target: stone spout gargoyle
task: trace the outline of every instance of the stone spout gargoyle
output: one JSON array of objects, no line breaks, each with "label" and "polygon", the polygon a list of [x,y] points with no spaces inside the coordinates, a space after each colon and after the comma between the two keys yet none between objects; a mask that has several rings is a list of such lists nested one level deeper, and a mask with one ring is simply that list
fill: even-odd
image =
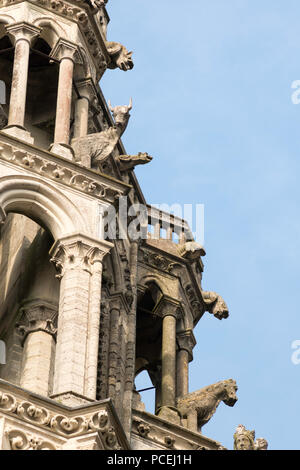
[{"label": "stone spout gargoyle", "polygon": [[206,309],[206,311],[212,314],[218,319],[220,320],[225,319],[229,317],[229,311],[227,306],[223,298],[218,294],[214,292],[208,291],[202,291],[202,296],[205,303]]},{"label": "stone spout gargoyle", "polygon": [[140,165],[146,164],[152,161],[152,157],[147,153],[143,153],[139,152],[138,155],[121,155],[117,157],[116,158],[116,159],[119,163],[121,172],[131,170],[135,168],[135,166]]},{"label": "stone spout gargoyle", "polygon": [[182,416],[183,424],[190,430],[196,432],[201,432],[201,428],[210,420],[216,411],[218,406],[222,401],[229,406],[233,407],[238,399],[236,393],[238,389],[236,382],[231,379],[227,380],[224,380],[212,385],[203,388],[197,391],[184,396],[177,399],[177,408]]},{"label": "stone spout gargoyle", "polygon": [[107,50],[110,57],[111,61],[107,66],[111,69],[120,68],[121,70],[126,71],[131,70],[134,66],[133,62],[132,57],[133,52],[128,52],[125,46],[117,42],[111,42],[107,41],[106,44]]}]

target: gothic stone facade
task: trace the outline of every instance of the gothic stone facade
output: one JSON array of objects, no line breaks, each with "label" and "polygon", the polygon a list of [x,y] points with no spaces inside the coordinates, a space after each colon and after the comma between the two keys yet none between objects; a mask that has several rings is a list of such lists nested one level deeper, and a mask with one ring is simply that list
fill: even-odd
[{"label": "gothic stone facade", "polygon": [[[127,155],[120,139],[129,121],[131,105],[110,107],[103,96],[99,83],[107,68],[129,71],[133,66],[132,55],[122,44],[106,41],[106,30],[109,19],[104,0],[0,0],[0,81],[4,82],[7,99],[0,107],[0,337],[5,342],[7,351],[6,363],[0,366],[0,449],[219,449],[220,444],[204,436],[200,431],[222,401],[231,406],[235,404],[237,387],[233,380],[224,381],[189,395],[188,370],[195,344],[193,329],[206,311],[219,319],[228,318],[228,309],[222,298],[214,292],[204,292],[201,287],[204,250],[194,242],[186,222],[174,216],[147,206],[134,172],[134,166],[152,161],[148,154]],[[119,219],[116,226],[117,236],[106,236],[105,217],[109,207],[119,208],[124,199],[131,208],[142,203],[146,208],[148,223],[154,226],[151,234],[136,239],[127,234],[127,223]],[[156,390],[155,416],[146,412],[134,385],[135,377],[143,370],[147,370]],[[166,238],[161,235],[163,227],[167,227]]]}]

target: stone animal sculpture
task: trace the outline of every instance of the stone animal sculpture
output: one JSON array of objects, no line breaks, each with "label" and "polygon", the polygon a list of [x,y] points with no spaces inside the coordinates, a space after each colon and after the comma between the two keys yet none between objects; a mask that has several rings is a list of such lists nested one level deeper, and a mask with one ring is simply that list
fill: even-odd
[{"label": "stone animal sculpture", "polygon": [[135,166],[140,165],[146,164],[152,161],[152,157],[147,153],[143,153],[139,152],[138,155],[121,155],[116,158],[116,159],[119,163],[121,172],[122,171],[126,171],[134,169]]},{"label": "stone animal sculpture", "polygon": [[206,253],[202,245],[194,241],[189,241],[179,246],[179,252],[182,257],[192,262],[198,260],[201,256],[205,256],[207,254]]},{"label": "stone animal sculpture", "polygon": [[114,117],[115,125],[101,132],[97,133],[89,134],[83,137],[76,138],[72,140],[72,145],[76,156],[76,160],[81,162],[84,166],[91,166],[99,169],[99,166],[112,154],[125,130],[128,124],[130,116],[130,111],[132,108],[132,100],[131,98],[128,106],[117,106],[113,108],[109,101],[109,107]]},{"label": "stone animal sculpture", "polygon": [[119,43],[115,42],[111,42],[107,41],[106,44],[107,50],[109,54],[111,61],[108,65],[110,69],[120,68],[121,70],[126,71],[131,70],[134,66],[133,62],[132,57],[133,52],[128,52],[125,46]]},{"label": "stone animal sculpture", "polygon": [[255,441],[255,430],[250,431],[246,429],[244,425],[239,425],[236,430],[234,437],[234,450],[268,450],[268,442],[263,438],[259,438]]},{"label": "stone animal sculpture", "polygon": [[206,291],[202,291],[202,295],[206,306],[206,311],[212,314],[218,319],[220,320],[225,319],[229,317],[229,311],[227,306],[223,298],[218,294],[214,292]]},{"label": "stone animal sculpture", "polygon": [[233,407],[238,399],[236,395],[238,388],[236,382],[231,379],[227,380],[224,380],[212,385],[203,388],[197,391],[181,397],[177,401],[177,407],[182,417],[184,425],[193,432],[201,432],[201,428],[210,420],[216,411],[218,406],[222,401],[229,406]]}]

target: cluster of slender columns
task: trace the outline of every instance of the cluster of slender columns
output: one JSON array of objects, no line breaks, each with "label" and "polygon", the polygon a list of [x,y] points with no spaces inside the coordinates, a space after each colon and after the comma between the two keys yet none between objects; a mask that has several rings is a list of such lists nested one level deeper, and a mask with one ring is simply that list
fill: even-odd
[{"label": "cluster of slender columns", "polygon": [[100,324],[101,289],[102,271],[102,259],[111,248],[111,244],[105,241],[96,241],[93,246],[86,237],[68,237],[55,243],[52,252],[52,260],[60,271],[59,276],[61,279],[57,338],[53,393],[54,397],[62,396],[71,392],[93,400],[96,398],[97,369],[98,361],[98,348]]},{"label": "cluster of slender columns", "polygon": [[[21,386],[44,396],[60,397],[60,400],[71,405],[78,404],[83,399],[96,400],[96,394],[100,321],[101,290],[102,274],[102,260],[111,247],[109,242],[92,240],[82,236],[70,236],[56,242],[51,251],[52,261],[56,266],[59,272],[60,284],[60,296],[58,308],[40,300],[27,302],[23,307],[21,320],[17,326],[23,337],[23,345],[24,349],[21,382]],[[82,397],[78,402],[78,396]]]},{"label": "cluster of slender columns", "polygon": [[[5,131],[29,142],[33,142],[31,135],[26,131],[25,124],[25,120],[28,74],[29,65],[30,49],[35,41],[41,33],[41,28],[29,24],[25,22],[20,22],[6,27],[8,33],[15,47],[11,92],[10,97],[8,121]],[[50,57],[59,62],[59,75],[57,96],[55,130],[54,133],[54,141],[51,147],[51,151],[59,154],[69,159],[73,159],[73,152],[70,146],[70,122],[71,116],[74,70],[75,64],[81,64],[83,59],[79,47],[75,44],[67,40],[60,38],[51,52]],[[88,120],[90,103],[95,95],[95,88],[91,79],[87,78],[78,82],[77,85],[80,95],[77,100],[75,106],[75,122],[74,137],[81,137],[86,135],[88,131]]]}]

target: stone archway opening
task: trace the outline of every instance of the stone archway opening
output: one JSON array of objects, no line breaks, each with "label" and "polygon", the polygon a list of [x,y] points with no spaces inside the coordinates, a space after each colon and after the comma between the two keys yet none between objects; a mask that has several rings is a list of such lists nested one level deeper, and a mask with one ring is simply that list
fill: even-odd
[{"label": "stone archway opening", "polygon": [[[0,335],[7,346],[7,353],[6,364],[0,366],[0,377],[10,382],[40,394],[48,396],[52,393],[55,345],[55,333],[58,313],[59,293],[59,282],[56,278],[54,266],[50,261],[49,251],[54,241],[52,234],[30,218],[24,215],[10,212],[1,227],[0,240]],[[47,362],[40,362],[47,357]]]}]

